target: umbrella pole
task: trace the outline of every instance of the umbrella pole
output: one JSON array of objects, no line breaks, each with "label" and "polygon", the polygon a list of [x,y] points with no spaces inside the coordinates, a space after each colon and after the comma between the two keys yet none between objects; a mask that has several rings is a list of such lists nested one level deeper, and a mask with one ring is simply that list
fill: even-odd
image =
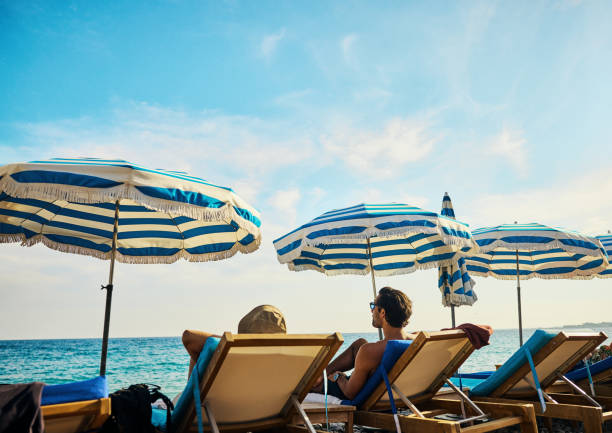
[{"label": "umbrella pole", "polygon": [[516,250],[516,258],[517,280],[517,294],[518,306],[519,328],[519,334],[520,346],[524,345],[523,344],[522,321],[521,301],[520,282],[519,259],[518,250]]},{"label": "umbrella pole", "polygon": [[[373,300],[375,301],[377,294],[373,264],[372,255],[371,251],[370,238],[367,238],[367,243],[369,262],[371,271],[371,275],[373,292]],[[382,332],[381,328],[378,328],[379,340],[382,340],[383,338]]]},{"label": "umbrella pole", "polygon": [[456,327],[455,312],[455,306],[453,305],[451,305],[451,314],[452,324],[452,328],[454,328]]},{"label": "umbrella pole", "polygon": [[117,200],[115,204],[115,218],[114,222],[112,243],[111,258],[109,276],[109,282],[107,286],[102,286],[102,289],[106,289],[106,300],[104,324],[100,370],[100,376],[105,376],[106,370],[106,363],[108,343],[109,326],[110,318],[113,284],[114,267],[115,261],[118,226],[119,200]]}]

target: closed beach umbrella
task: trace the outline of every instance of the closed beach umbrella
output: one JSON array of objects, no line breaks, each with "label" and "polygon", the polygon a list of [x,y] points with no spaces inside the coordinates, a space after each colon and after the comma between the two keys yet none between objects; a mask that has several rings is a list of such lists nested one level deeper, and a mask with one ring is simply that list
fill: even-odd
[{"label": "closed beach umbrella", "polygon": [[110,260],[109,282],[106,286],[106,304],[100,374],[105,374],[113,280],[114,262],[152,264],[174,262],[182,258],[191,261],[219,260],[230,257],[238,252],[248,253],[258,249],[261,240],[259,214],[229,188],[212,184],[201,179],[179,172],[149,169],[121,160],[79,159],[54,159],[0,166],[0,242],[20,242],[27,247],[40,242],[53,249]]},{"label": "closed beach umbrella", "polygon": [[392,203],[388,204],[362,204],[328,212],[274,241],[279,262],[293,271],[314,270],[328,275],[351,274],[371,274],[373,293],[376,298],[375,275],[384,276],[410,273],[418,269],[424,269],[452,264],[459,255],[475,253],[478,249],[467,226],[453,219],[409,205]]},{"label": "closed beach umbrella", "polygon": [[[455,318],[455,306],[466,305],[473,305],[478,298],[473,290],[475,283],[468,273],[464,257],[458,257],[457,261],[452,262],[449,266],[443,266],[439,267],[439,271],[438,286],[442,294],[442,304],[451,308],[452,327],[456,327]],[[443,198],[441,214],[450,218],[455,219],[455,215],[451,200],[449,195],[446,192]]]},{"label": "closed beach umbrella", "polygon": [[585,236],[577,232],[551,227],[536,223],[520,224],[515,223],[473,230],[473,235],[480,248],[480,253],[466,257],[467,268],[471,275],[487,277],[491,276],[498,279],[516,279],[519,321],[519,338],[522,347],[522,320],[520,286],[521,279],[541,278],[546,279],[589,279],[608,266],[608,257],[599,240],[595,238]]},{"label": "closed beach umbrella", "polygon": [[[608,255],[609,262],[612,255],[612,235],[609,230],[607,235],[597,236],[596,237],[601,243],[603,247]],[[607,268],[595,275],[600,278],[612,278],[612,264],[609,264]]]}]

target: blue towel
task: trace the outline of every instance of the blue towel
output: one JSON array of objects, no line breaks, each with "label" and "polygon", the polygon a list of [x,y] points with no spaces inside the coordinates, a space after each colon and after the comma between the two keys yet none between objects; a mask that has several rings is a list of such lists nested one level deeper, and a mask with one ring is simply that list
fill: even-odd
[{"label": "blue towel", "polygon": [[520,368],[528,362],[523,351],[527,348],[531,354],[535,354],[543,347],[554,338],[557,334],[551,333],[541,330],[536,330],[532,336],[528,339],[522,347],[518,350],[497,370],[481,383],[471,389],[470,395],[479,396],[488,396],[495,390]]},{"label": "blue towel", "polygon": [[[390,340],[387,343],[381,362],[382,366],[388,373],[393,366],[412,342],[411,340]],[[379,384],[384,380],[383,375],[378,367],[372,376],[368,379],[359,393],[353,400],[343,400],[341,404],[348,405],[361,406]]]},{"label": "blue towel", "polygon": [[[199,387],[199,384],[211,358],[221,339],[214,337],[208,337],[196,363],[199,375],[195,374],[196,370],[195,367],[183,391],[172,412],[172,425],[176,427],[186,414],[188,408],[193,399],[193,386]],[[166,410],[153,408],[151,421],[153,425],[163,431],[166,431]]]},{"label": "blue towel", "polygon": [[[592,364],[589,367],[591,375],[595,375],[612,368],[612,357],[610,357]],[[566,374],[566,377],[575,382],[589,378],[588,377],[587,367],[585,367],[578,369],[574,370]]]},{"label": "blue towel", "polygon": [[99,376],[88,380],[56,385],[47,385],[43,388],[41,402],[41,406],[80,401],[93,400],[108,397],[108,390],[106,376]]}]

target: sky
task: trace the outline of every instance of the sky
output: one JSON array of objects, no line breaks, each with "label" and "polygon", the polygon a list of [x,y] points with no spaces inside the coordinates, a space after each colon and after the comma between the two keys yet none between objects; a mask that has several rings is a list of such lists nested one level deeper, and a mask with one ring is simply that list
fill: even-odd
[{"label": "sky", "polygon": [[[257,304],[274,304],[285,314],[289,332],[370,332],[370,276],[327,276],[314,272],[291,272],[278,261],[271,241],[326,211],[365,202],[400,202],[439,212],[444,192],[450,193],[457,217],[474,228],[518,221],[562,226],[594,236],[612,230],[612,128],[610,104],[612,97],[612,2],[587,0],[431,2],[216,1],[113,1],[103,2],[0,0],[0,164],[56,157],[122,158],[149,167],[183,171],[232,188],[261,212],[263,240],[259,251],[218,262],[159,265],[116,265],[110,336],[179,336],[185,328],[235,332],[239,319]],[[42,246],[1,245],[0,250],[0,339],[99,337],[102,333],[105,293],[98,288],[107,282],[109,263],[93,258],[61,253]],[[523,324],[527,328],[609,320],[612,280],[532,280],[522,282]],[[449,327],[450,311],[441,305],[436,269],[377,279],[378,288],[387,285],[404,290],[415,303],[409,330]],[[517,327],[515,282],[475,277],[478,303],[457,309],[457,322],[487,323],[498,329]]]}]

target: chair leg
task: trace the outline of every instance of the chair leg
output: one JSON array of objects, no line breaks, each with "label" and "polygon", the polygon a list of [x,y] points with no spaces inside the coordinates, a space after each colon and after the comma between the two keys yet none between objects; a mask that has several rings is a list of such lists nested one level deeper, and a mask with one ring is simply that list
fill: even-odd
[{"label": "chair leg", "polygon": [[353,414],[352,412],[348,415],[348,419],[346,423],[345,424],[345,433],[353,433]]},{"label": "chair leg", "polygon": [[603,433],[601,418],[594,416],[585,414],[583,419],[584,429],[584,433]]},{"label": "chair leg", "polygon": [[522,422],[519,425],[520,433],[538,433],[537,420],[536,422],[535,414],[531,413],[531,414],[524,413]]},{"label": "chair leg", "polygon": [[552,418],[548,417],[543,417],[542,419],[544,424],[548,431],[548,433],[553,433],[553,425]]}]

